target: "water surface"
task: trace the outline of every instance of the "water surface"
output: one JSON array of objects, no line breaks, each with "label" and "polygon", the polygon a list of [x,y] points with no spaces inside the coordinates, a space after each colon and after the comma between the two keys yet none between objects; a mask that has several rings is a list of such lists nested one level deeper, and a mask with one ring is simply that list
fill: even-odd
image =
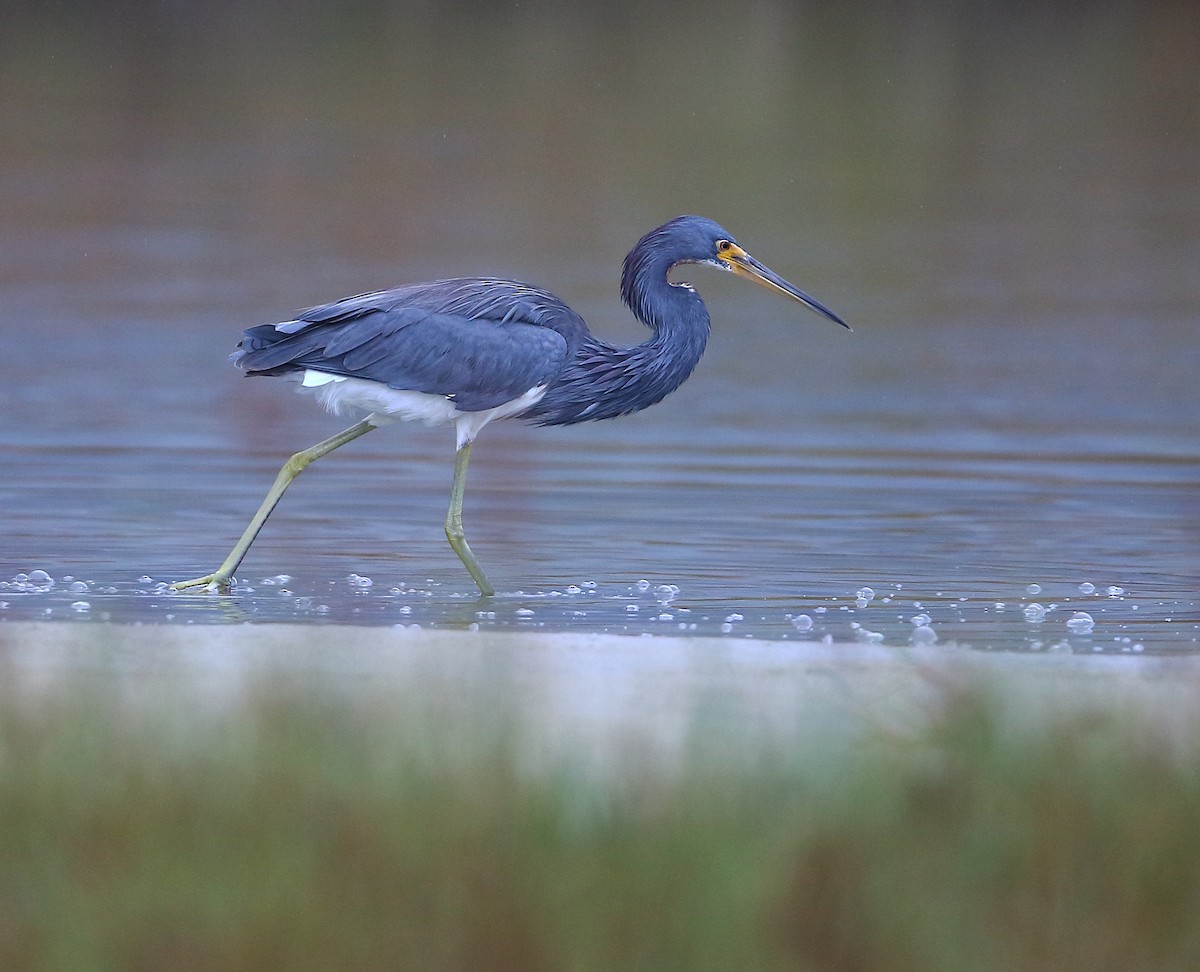
[{"label": "water surface", "polygon": [[[1145,652],[1194,651],[1200,643],[1200,412],[1198,396],[1200,86],[1190,45],[1198,15],[1168,3],[1015,14],[829,13],[791,5],[600,17],[584,9],[355,14],[317,4],[292,22],[216,3],[202,16],[171,7],[135,23],[82,8],[14,14],[0,57],[0,298],[4,380],[0,385],[0,618],[196,622],[278,620],[765,637],[929,641],[986,649]],[[720,219],[751,252],[849,319],[852,334],[721,274],[690,271],[715,320],[708,352],[692,379],[663,404],[625,420],[567,429],[489,426],[475,449],[464,517],[473,546],[501,595],[482,602],[441,535],[454,449],[450,432],[407,426],[375,432],[314,467],[297,482],[250,553],[232,597],[167,594],[165,584],[211,570],[225,556],[285,457],[345,426],[271,379],[244,380],[225,360],[242,329],[339,296],[430,277],[482,273],[526,278],[560,293],[606,338],[634,342],[644,335],[615,297],[621,256],[645,229],[684,211]]]}]

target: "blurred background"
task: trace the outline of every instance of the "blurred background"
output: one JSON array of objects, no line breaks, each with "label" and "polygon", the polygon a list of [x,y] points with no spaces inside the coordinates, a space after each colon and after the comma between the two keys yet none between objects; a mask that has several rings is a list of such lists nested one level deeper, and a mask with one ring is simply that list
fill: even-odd
[{"label": "blurred background", "polygon": [[[0,569],[4,616],[198,620],[285,618],[517,626],[907,640],[923,614],[942,640],[993,648],[1194,651],[1200,631],[1197,283],[1200,279],[1200,14],[1185,2],[744,4],[314,3],[9,3],[0,17]],[[245,381],[225,360],[245,327],[345,295],[435,277],[482,274],[524,278],[559,293],[608,340],[635,342],[645,334],[616,300],[620,259],[644,231],[685,211],[715,217],[753,254],[851,321],[852,335],[720,274],[692,271],[715,321],[708,353],[690,382],[658,407],[622,421],[555,431],[493,425],[476,448],[465,518],[478,557],[508,596],[481,610],[441,533],[452,463],[452,435],[408,426],[366,437],[309,473],[290,493],[244,564],[236,599],[167,597],[161,585],[212,569],[228,551],[285,457],[344,426],[272,381]]]}]

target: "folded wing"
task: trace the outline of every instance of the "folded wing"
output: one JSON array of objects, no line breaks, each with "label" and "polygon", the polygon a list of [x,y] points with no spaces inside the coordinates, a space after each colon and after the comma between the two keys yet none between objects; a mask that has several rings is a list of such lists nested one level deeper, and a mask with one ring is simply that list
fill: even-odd
[{"label": "folded wing", "polygon": [[356,296],[301,312],[295,320],[249,328],[232,358],[250,375],[277,375],[306,370],[377,381],[395,389],[443,395],[465,412],[492,408],[517,398],[532,388],[553,383],[586,330],[582,320],[559,299],[546,292],[516,282],[483,278],[464,278],[410,286]]}]

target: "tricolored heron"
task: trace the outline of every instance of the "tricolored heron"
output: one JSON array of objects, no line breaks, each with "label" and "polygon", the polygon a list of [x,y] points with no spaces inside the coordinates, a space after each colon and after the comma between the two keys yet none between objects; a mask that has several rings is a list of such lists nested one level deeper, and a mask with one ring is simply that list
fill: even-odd
[{"label": "tricolored heron", "polygon": [[350,406],[370,413],[352,427],[291,457],[283,466],[258,511],[225,561],[212,574],[171,585],[176,590],[197,587],[226,589],[257,534],[293,479],[313,461],[378,427],[398,420],[455,425],[457,440],[455,467],[445,531],[450,544],[485,596],[495,592],[467,543],[462,524],[462,500],[472,443],[483,427],[495,419],[517,417],[542,425],[563,425],[627,415],[659,402],[687,379],[703,353],[711,323],[704,304],[689,284],[669,281],[670,270],[681,264],[705,264],[736,273],[796,301],[848,328],[838,315],[754,259],[717,223],[699,216],[681,216],[647,233],[624,259],[620,294],[635,316],[653,331],[651,339],[632,347],[614,347],[591,334],[581,317],[552,293],[512,280],[467,277],[415,284],[353,297],[303,311],[294,320],[248,328],[231,359],[249,375],[281,376],[295,381],[334,414]]}]

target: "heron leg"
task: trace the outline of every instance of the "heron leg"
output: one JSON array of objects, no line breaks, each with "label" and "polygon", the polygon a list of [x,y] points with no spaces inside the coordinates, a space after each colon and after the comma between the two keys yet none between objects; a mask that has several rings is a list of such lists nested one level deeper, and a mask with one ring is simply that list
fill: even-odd
[{"label": "heron leg", "polygon": [[472,444],[468,442],[457,450],[450,504],[445,523],[445,533],[451,546],[473,578],[484,596],[492,596],[495,592],[467,543],[462,524],[462,507],[465,485],[466,474]]},{"label": "heron leg", "polygon": [[255,515],[231,552],[217,570],[205,576],[172,584],[171,589],[176,591],[199,586],[227,590],[235,572],[269,516],[293,480],[311,463],[377,427],[365,418],[355,425],[289,458],[283,466]]}]

